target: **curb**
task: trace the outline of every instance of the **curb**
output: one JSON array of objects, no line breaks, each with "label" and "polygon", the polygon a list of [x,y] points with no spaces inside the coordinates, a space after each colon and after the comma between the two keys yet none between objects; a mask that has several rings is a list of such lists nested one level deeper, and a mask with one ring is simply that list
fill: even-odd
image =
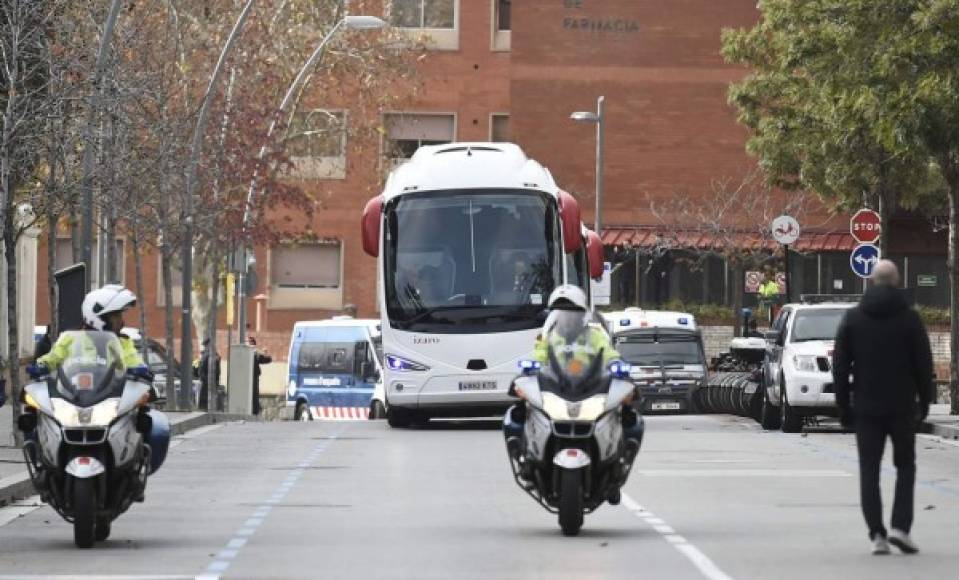
[{"label": "curb", "polygon": [[[203,413],[197,412],[171,425],[171,437],[181,436],[190,431],[206,426],[221,423],[240,421],[249,421],[252,417],[225,413]],[[26,471],[0,479],[0,508],[16,501],[29,497],[36,493]]]},{"label": "curb", "polygon": [[947,439],[959,440],[959,423],[953,424],[946,424],[934,422],[925,422],[923,425],[922,432],[928,434],[935,435]]}]

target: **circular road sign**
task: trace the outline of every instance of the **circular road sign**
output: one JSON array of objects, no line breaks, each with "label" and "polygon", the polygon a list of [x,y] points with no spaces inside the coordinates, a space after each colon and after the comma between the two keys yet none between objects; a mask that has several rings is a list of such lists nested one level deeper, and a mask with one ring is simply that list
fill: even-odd
[{"label": "circular road sign", "polygon": [[881,234],[881,220],[880,216],[876,211],[868,209],[861,209],[850,219],[850,233],[857,242],[863,244],[871,244],[876,242],[879,238]]},{"label": "circular road sign", "polygon": [[876,265],[877,265],[880,259],[880,252],[877,246],[870,244],[860,244],[850,253],[850,265],[854,273],[861,278],[870,278]]},{"label": "circular road sign", "polygon": [[792,217],[787,215],[783,215],[776,218],[772,224],[772,233],[775,240],[780,244],[787,245],[795,243],[799,238],[801,231],[798,221]]}]

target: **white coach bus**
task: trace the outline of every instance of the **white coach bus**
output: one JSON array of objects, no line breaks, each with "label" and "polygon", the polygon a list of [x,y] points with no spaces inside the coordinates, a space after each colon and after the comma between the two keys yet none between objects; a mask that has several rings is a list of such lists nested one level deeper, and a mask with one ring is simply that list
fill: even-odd
[{"label": "white coach bus", "polygon": [[392,427],[402,427],[434,417],[487,416],[504,411],[511,402],[507,392],[520,360],[531,357],[535,339],[545,320],[548,297],[555,287],[567,281],[588,287],[588,277],[602,274],[602,247],[599,236],[582,228],[577,200],[557,186],[548,170],[526,156],[518,146],[505,143],[457,143],[419,148],[413,158],[392,172],[382,194],[368,201],[362,220],[363,250],[377,258],[379,277],[378,300],[382,321],[387,418]]}]

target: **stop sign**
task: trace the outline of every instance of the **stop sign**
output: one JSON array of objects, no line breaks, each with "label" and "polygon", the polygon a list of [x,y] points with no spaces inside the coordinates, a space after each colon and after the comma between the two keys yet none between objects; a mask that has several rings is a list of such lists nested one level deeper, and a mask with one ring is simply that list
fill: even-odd
[{"label": "stop sign", "polygon": [[869,244],[876,242],[879,238],[881,234],[881,219],[878,213],[869,209],[861,209],[850,219],[850,233],[857,242]]}]

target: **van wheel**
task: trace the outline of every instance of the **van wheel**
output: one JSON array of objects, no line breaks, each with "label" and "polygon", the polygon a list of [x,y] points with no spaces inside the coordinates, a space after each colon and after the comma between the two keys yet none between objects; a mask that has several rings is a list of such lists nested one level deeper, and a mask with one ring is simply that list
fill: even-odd
[{"label": "van wheel", "polygon": [[312,421],[313,418],[309,409],[306,403],[301,401],[297,405],[295,409],[294,418],[295,421]]},{"label": "van wheel", "polygon": [[369,417],[369,419],[374,420],[384,419],[387,417],[387,413],[385,407],[381,401],[376,400],[372,402]]},{"label": "van wheel", "polygon": [[782,433],[797,433],[801,432],[803,424],[803,417],[799,414],[789,405],[786,393],[785,383],[781,382],[780,388],[781,392],[781,401],[780,408]]},{"label": "van wheel", "polygon": [[390,407],[386,413],[387,424],[392,428],[404,428],[409,427],[412,421],[412,415],[408,410],[396,407]]}]

